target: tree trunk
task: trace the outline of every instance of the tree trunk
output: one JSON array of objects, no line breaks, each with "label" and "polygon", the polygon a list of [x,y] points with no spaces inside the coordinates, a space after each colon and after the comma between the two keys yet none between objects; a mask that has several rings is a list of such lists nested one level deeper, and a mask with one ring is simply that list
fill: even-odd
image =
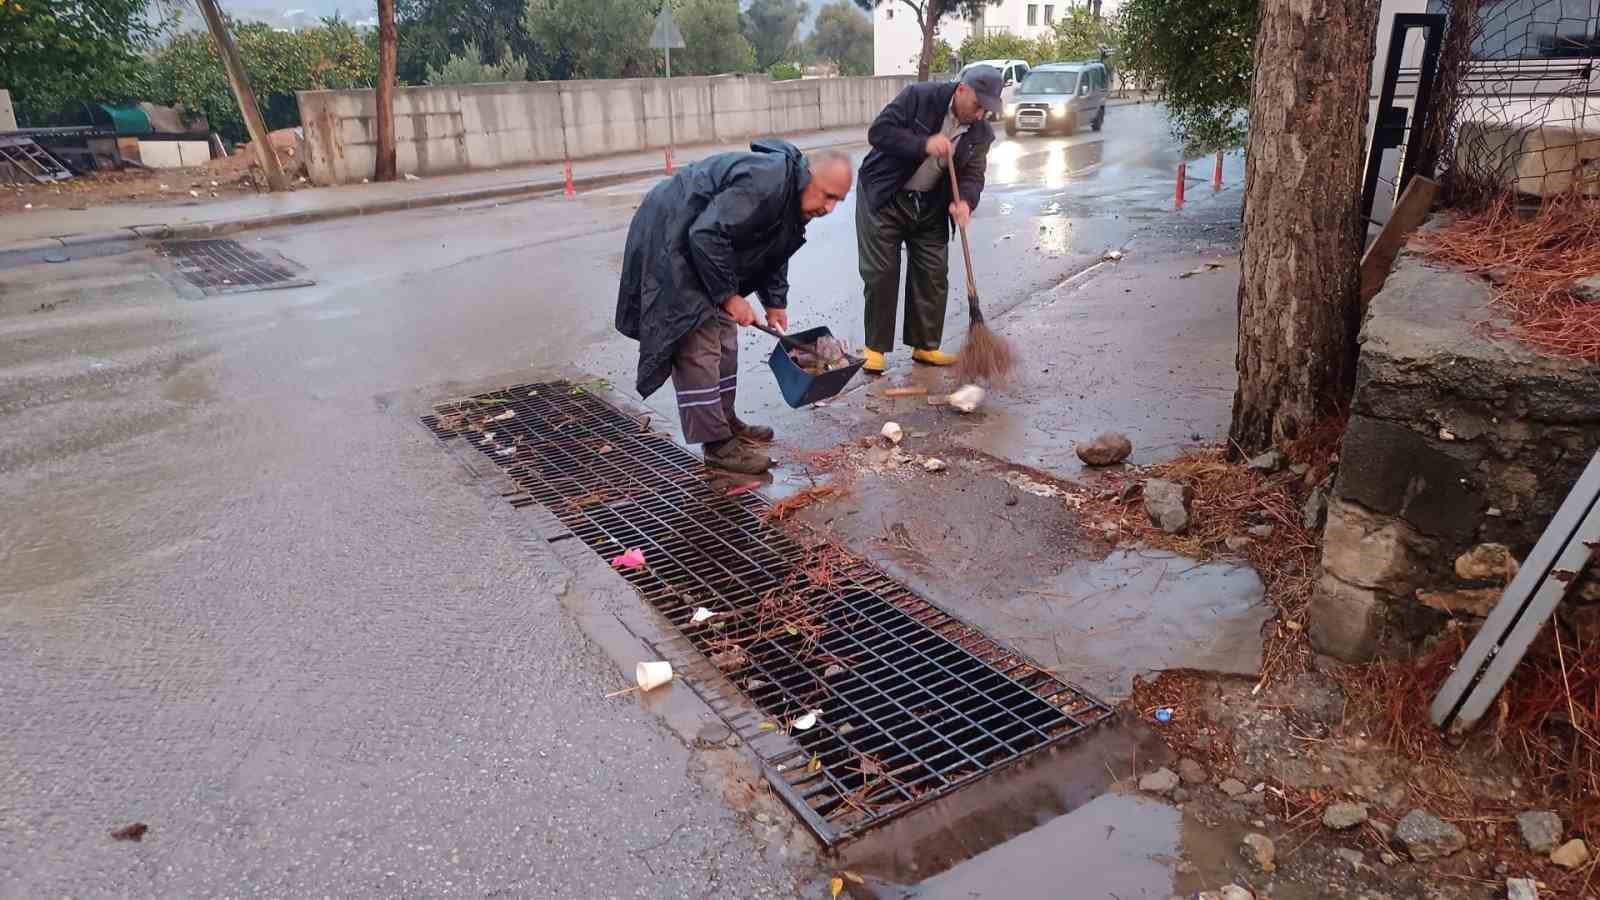
[{"label": "tree trunk", "polygon": [[918,65],[918,81],[927,81],[930,76],[931,61],[934,45],[934,39],[938,18],[932,3],[928,3],[920,13],[918,21],[922,31],[923,42]]},{"label": "tree trunk", "polygon": [[377,123],[376,132],[377,151],[374,181],[394,181],[397,176],[397,160],[393,108],[397,63],[397,34],[395,22],[395,0],[377,0],[379,23],[379,63],[376,90]]},{"label": "tree trunk", "polygon": [[1364,157],[1362,151],[1377,9],[1377,0],[1263,0],[1254,54],[1255,73],[1250,102],[1238,315],[1237,387],[1230,436],[1242,451],[1251,452],[1292,439],[1347,402],[1353,389],[1358,321],[1359,258],[1364,230],[1358,219]]}]

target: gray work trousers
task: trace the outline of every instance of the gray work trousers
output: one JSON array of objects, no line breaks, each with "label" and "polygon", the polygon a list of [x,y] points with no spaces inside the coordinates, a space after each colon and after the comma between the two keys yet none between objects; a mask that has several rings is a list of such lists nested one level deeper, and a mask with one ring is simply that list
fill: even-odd
[{"label": "gray work trousers", "polygon": [[731,316],[719,309],[716,315],[678,342],[673,359],[672,380],[685,441],[690,444],[715,443],[732,437],[738,366],[737,326]]},{"label": "gray work trousers", "polygon": [[857,198],[858,263],[864,286],[866,347],[884,354],[893,350],[901,266],[901,245],[906,248],[905,307],[904,343],[914,349],[933,350],[941,346],[948,294],[948,249],[949,231],[946,193],[939,192],[922,193],[899,191],[881,209],[872,210]]}]

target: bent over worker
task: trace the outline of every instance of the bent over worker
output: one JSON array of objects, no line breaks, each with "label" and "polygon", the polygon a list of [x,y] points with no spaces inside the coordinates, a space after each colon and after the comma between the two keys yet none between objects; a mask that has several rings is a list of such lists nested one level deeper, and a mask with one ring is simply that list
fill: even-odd
[{"label": "bent over worker", "polygon": [[[967,225],[984,188],[988,149],[996,137],[984,114],[1003,111],[1001,71],[991,66],[973,66],[956,83],[916,83],[905,88],[876,117],[867,134],[872,148],[860,167],[860,193],[856,205],[859,269],[864,283],[866,351],[865,372],[882,373],[886,367],[886,355],[893,350],[902,245],[906,253],[904,342],[912,348],[915,362],[941,366],[953,364],[958,358],[940,349],[948,294],[948,249],[952,222]],[[952,196],[948,171],[953,159],[961,196]]]},{"label": "bent over worker", "polygon": [[707,465],[748,474],[766,472],[771,460],[758,447],[774,438],[771,428],[745,423],[734,413],[737,381],[737,327],[753,325],[758,317],[746,297],[758,293],[768,328],[787,330],[788,260],[802,245],[807,222],[832,211],[850,190],[852,176],[848,156],[823,150],[808,158],[786,140],[766,139],[752,143],[750,152],[723,152],[681,169],[677,175],[653,187],[635,213],[627,236],[615,321],[619,332],[640,342],[636,389],[647,398],[671,377],[685,441],[701,445]]}]

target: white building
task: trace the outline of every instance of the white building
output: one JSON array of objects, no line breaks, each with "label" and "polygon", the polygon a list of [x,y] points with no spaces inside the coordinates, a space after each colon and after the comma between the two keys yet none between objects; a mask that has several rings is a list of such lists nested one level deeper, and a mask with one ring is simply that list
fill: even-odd
[{"label": "white building", "polygon": [[[985,33],[1011,33],[1026,39],[1034,39],[1046,33],[1075,4],[1064,0],[1002,0],[987,6],[975,22],[948,16],[940,22],[936,37],[958,50],[962,42],[977,29]],[[877,5],[873,12],[875,69],[877,75],[916,74],[922,44],[922,36],[914,11],[901,0],[888,0]],[[1102,0],[1102,14],[1108,14],[1118,6],[1118,0]],[[1048,60],[1028,60],[1035,64]]]}]

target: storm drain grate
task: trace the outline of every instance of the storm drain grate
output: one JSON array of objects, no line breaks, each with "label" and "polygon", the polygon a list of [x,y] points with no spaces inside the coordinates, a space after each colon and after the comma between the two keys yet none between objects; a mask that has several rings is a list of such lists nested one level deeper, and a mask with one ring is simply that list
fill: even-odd
[{"label": "storm drain grate", "polygon": [[280,256],[270,259],[265,255],[245,248],[233,240],[209,239],[167,242],[160,245],[160,252],[172,261],[177,273],[186,281],[210,295],[216,295],[311,285],[313,281],[304,277],[300,269]]},{"label": "storm drain grate", "polygon": [[[422,421],[443,439],[461,438],[499,464],[523,492],[508,497],[516,506],[539,502],[599,556],[608,559],[639,547],[648,565],[623,572],[628,581],[761,711],[754,715],[725,700],[712,706],[756,751],[772,784],[823,843],[833,845],[1111,718],[1108,706],[920,598],[866,562],[833,545],[806,546],[765,519],[766,501],[751,491],[728,497],[728,488],[708,481],[699,458],[576,385],[560,382],[519,386],[440,406]],[[715,614],[696,622],[700,606]]]}]

